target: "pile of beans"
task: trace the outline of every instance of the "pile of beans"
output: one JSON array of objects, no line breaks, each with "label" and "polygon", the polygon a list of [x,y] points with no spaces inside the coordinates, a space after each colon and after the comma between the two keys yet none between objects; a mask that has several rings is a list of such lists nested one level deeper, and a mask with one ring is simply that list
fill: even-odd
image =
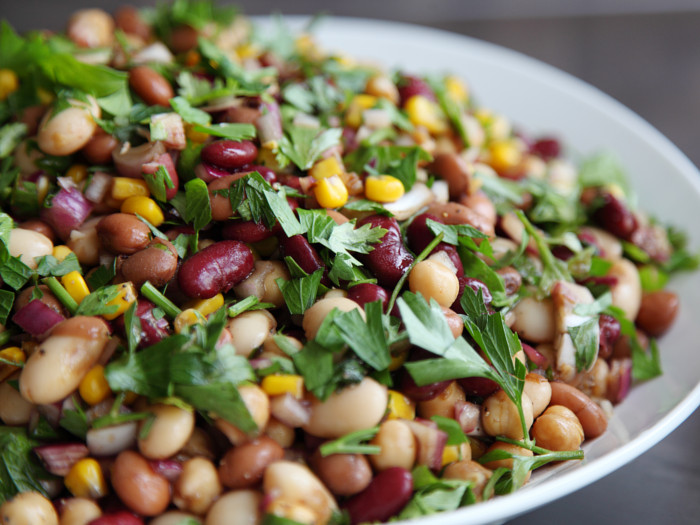
[{"label": "pile of beans", "polygon": [[[180,17],[158,25],[134,8],[124,7],[112,15],[96,8],[72,15],[65,33],[80,60],[91,58],[128,75],[128,93],[145,109],[161,106],[146,126],[140,120],[119,131],[104,124],[115,121],[93,93],[58,100],[60,84],[43,90],[6,125],[23,123],[24,136],[11,153],[19,187],[36,188],[41,207],[29,212],[13,199],[4,201],[13,224],[2,240],[10,254],[36,273],[39,258],[76,256],[80,270],[51,281],[35,275],[17,290],[5,281],[2,291],[17,295],[1,335],[0,430],[26,431],[32,438],[30,456],[51,474],[34,489],[2,493],[1,522],[13,525],[255,524],[272,514],[291,523],[322,525],[344,511],[352,524],[390,520],[414,497],[413,470],[424,465],[440,478],[467,481],[479,501],[495,469],[513,466],[513,459],[479,462],[484,455],[499,449],[521,457],[534,454],[525,438],[551,451],[574,451],[605,432],[613,405],[625,398],[631,384],[632,355],[671,327],[679,307],[677,295],[662,288],[642,289],[641,264],[626,257],[625,242],[646,253],[645,272],[668,260],[673,250],[665,231],[626,203],[618,187],[583,188],[578,202],[589,221],[571,231],[607,268],[604,275],[557,281],[545,295],[524,268],[539,274],[546,263],[532,238],[516,264],[524,228],[515,211],[533,212],[537,196],[523,190],[519,204],[504,209],[481,180],[544,181],[564,192],[578,191],[576,168],[562,157],[558,140],[547,137],[536,140],[513,132],[507,118],[474,106],[462,81],[448,76],[441,92],[418,76],[371,70],[359,92],[339,98],[322,120],[320,106],[285,121],[290,84],[306,89],[327,58],[305,35],[297,41],[298,57],[282,57],[251,42],[247,20],[189,25]],[[227,318],[215,347],[231,346],[259,370],[315,339],[329,313],[357,311],[365,319],[364,305],[377,301],[405,332],[391,293],[399,286],[437,304],[453,336],[476,344],[465,330],[460,299],[467,288],[479,292],[489,313],[502,316],[523,347],[514,357],[528,366],[520,409],[493,380],[466,376],[418,386],[402,364],[437,357],[403,339],[392,345],[392,363],[381,378],[364,369],[323,400],[310,393],[301,371],[268,375],[235,387],[258,430],[248,434],[212,411],[197,411],[176,397],[154,398],[116,389],[104,371],[128,346],[126,311],[132,305],[141,327],[139,353],[176,333],[183,334],[224,307],[254,297],[265,306]],[[306,234],[288,235],[282,226],[244,217],[226,193],[233,184],[254,171],[275,189],[285,187],[290,210],[326,208],[334,229],[382,228],[386,232],[366,252],[353,252],[367,278],[356,283],[331,278],[336,254]],[[247,72],[276,67],[277,77],[265,79],[264,95],[237,93],[195,104],[218,124],[254,124],[256,138],[233,140],[196,125],[171,108],[171,99],[187,90],[178,72],[187,71],[195,81],[214,86],[217,65],[205,58],[197,38],[206,39]],[[349,170],[348,156],[378,131],[389,129],[381,145],[419,146],[430,160],[418,160],[414,188],[394,176]],[[637,339],[622,335],[619,319],[605,313],[597,317],[598,352],[588,368],[577,367],[568,326],[576,304],[591,304],[602,288],[637,330]],[[306,168],[280,161],[280,144],[291,126],[322,126],[342,129],[342,138],[314,157]],[[90,278],[113,267],[116,275],[107,283],[122,285],[114,314],[82,315],[69,305],[87,297]],[[290,314],[279,283],[297,277],[298,268],[309,275],[321,270],[321,292],[302,314]],[[186,183],[196,178],[206,183],[212,218],[197,231],[183,210]],[[492,257],[437,239],[428,221],[476,232],[493,247]],[[353,433],[375,428],[365,440],[377,450],[321,455],[320,446]],[[32,80],[8,68],[0,72],[0,100],[14,103]],[[116,403],[122,414],[148,413],[148,417],[99,428],[91,423],[112,411]],[[430,418],[451,419],[469,439],[465,444],[445,445],[447,435]],[[460,134],[438,104],[446,95],[461,107],[465,135]],[[59,424],[76,410],[86,415],[85,440]],[[148,182],[165,170],[171,181],[159,199]],[[379,101],[383,101],[411,123],[398,128]],[[579,254],[559,244],[551,252],[564,263]],[[156,119],[165,127],[167,137],[152,141]],[[493,286],[485,274],[500,282],[498,301]],[[53,430],[40,439],[40,423]],[[155,298],[142,290],[150,285],[158,291]]]}]

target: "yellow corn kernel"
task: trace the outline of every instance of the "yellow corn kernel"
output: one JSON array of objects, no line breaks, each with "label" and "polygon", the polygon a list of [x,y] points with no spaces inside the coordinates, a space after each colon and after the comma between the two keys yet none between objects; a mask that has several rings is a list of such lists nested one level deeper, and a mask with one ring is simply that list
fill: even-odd
[{"label": "yellow corn kernel", "polygon": [[264,392],[270,396],[280,395],[288,393],[300,400],[304,395],[304,386],[303,377],[299,375],[289,374],[275,374],[273,375],[269,375],[262,379],[261,387]]},{"label": "yellow corn kernel", "polygon": [[81,381],[79,385],[79,392],[84,401],[90,405],[96,405],[104,400],[112,393],[104,374],[104,366],[97,365],[90,369]]},{"label": "yellow corn kernel", "polygon": [[157,227],[161,225],[164,221],[164,216],[162,211],[155,201],[148,197],[138,195],[127,198],[121,205],[120,210],[123,213],[137,214],[143,217],[154,226]]},{"label": "yellow corn kernel", "polygon": [[148,186],[144,180],[125,177],[114,177],[111,192],[112,198],[116,200],[121,201],[133,196],[144,196],[148,197],[150,193]]},{"label": "yellow corn kernel", "polygon": [[394,202],[401,198],[405,193],[405,189],[402,182],[398,178],[388,175],[381,175],[377,176],[371,175],[365,179],[365,194],[366,198],[372,201],[383,203],[387,203]]},{"label": "yellow corn kernel", "polygon": [[389,397],[388,402],[388,419],[406,419],[410,420],[415,419],[415,405],[413,401],[399,392],[394,390],[388,390]]},{"label": "yellow corn kernel", "polygon": [[185,130],[186,128],[186,135],[189,140],[195,143],[201,144],[205,142],[209,137],[209,133],[202,132],[195,130],[194,126],[187,124]]},{"label": "yellow corn kernel", "polygon": [[378,100],[375,96],[364,94],[358,94],[353,98],[348,107],[345,117],[346,123],[350,126],[357,128],[362,124],[362,114],[364,110],[369,109],[375,106]]},{"label": "yellow corn kernel", "polygon": [[506,172],[518,166],[522,160],[522,153],[520,149],[513,140],[506,140],[502,141],[497,141],[492,143],[489,148],[490,165],[498,172]]},{"label": "yellow corn kernel", "polygon": [[320,180],[314,188],[314,194],[320,206],[324,208],[336,208],[341,207],[347,203],[348,197],[348,191],[346,187],[338,176],[334,176]]},{"label": "yellow corn kernel", "polygon": [[446,445],[443,450],[442,461],[442,466],[464,459],[468,459],[472,456],[469,450],[468,452],[469,443],[462,443],[458,445]]},{"label": "yellow corn kernel", "polygon": [[75,497],[79,497],[97,499],[105,496],[108,492],[107,485],[100,465],[94,458],[85,458],[76,462],[71,468],[69,472],[64,479],[65,486]]},{"label": "yellow corn kernel", "polygon": [[186,309],[195,309],[202,315],[206,317],[207,316],[221,308],[224,304],[224,296],[220,293],[211,298],[191,301],[186,304]]},{"label": "yellow corn kernel", "polygon": [[396,105],[398,105],[400,100],[398,89],[390,77],[383,75],[377,75],[370,78],[367,83],[365,89],[366,93],[379,98],[384,98]]},{"label": "yellow corn kernel", "polygon": [[185,58],[185,66],[192,67],[196,65],[200,62],[201,58],[200,54],[195,50],[191,50],[186,53]]},{"label": "yellow corn kernel", "polygon": [[[9,347],[0,351],[0,356],[3,360],[20,364],[26,362],[26,354],[18,347]],[[3,381],[17,370],[19,369],[19,366],[14,366],[6,363],[0,362],[0,381]]]},{"label": "yellow corn kernel", "polygon": [[450,98],[459,103],[465,103],[468,99],[469,95],[467,87],[465,83],[460,79],[454,76],[448,76],[445,80],[445,88],[447,93]]},{"label": "yellow corn kernel", "polygon": [[432,134],[439,134],[444,133],[447,129],[447,124],[439,106],[424,96],[420,95],[415,95],[406,100],[405,109],[409,118],[414,125],[419,126],[423,126]]},{"label": "yellow corn kernel", "polygon": [[196,323],[204,323],[205,319],[200,312],[192,308],[183,310],[180,314],[178,314],[174,320],[174,329],[176,333],[180,333],[188,326],[192,325]]},{"label": "yellow corn kernel", "polygon": [[118,285],[120,288],[117,296],[113,299],[105,304],[105,306],[117,305],[117,309],[114,313],[108,314],[103,314],[103,317],[108,320],[112,320],[123,314],[128,309],[130,305],[136,301],[137,297],[137,292],[132,282],[128,281]]},{"label": "yellow corn kernel", "polygon": [[61,282],[68,293],[79,305],[84,298],[88,296],[90,292],[85,280],[81,274],[77,271],[73,271],[61,277]]},{"label": "yellow corn kernel", "polygon": [[330,177],[334,175],[339,175],[345,171],[339,161],[334,157],[329,157],[320,161],[319,161],[309,170],[309,174],[315,179],[318,180]]},{"label": "yellow corn kernel", "polygon": [[392,349],[391,354],[391,361],[388,367],[389,371],[394,371],[399,369],[403,364],[406,360],[408,355],[408,347],[406,347],[397,352]]},{"label": "yellow corn kernel", "polygon": [[53,247],[52,256],[60,262],[64,260],[67,256],[74,252],[66,245],[58,245]]},{"label": "yellow corn kernel", "polygon": [[237,47],[235,51],[239,58],[243,59],[250,58],[254,58],[258,55],[259,51],[258,47],[256,45],[249,43],[245,43],[247,44],[242,44]]},{"label": "yellow corn kernel", "polygon": [[87,178],[88,172],[88,166],[81,164],[73,164],[67,171],[65,175],[73,180],[76,184],[81,182]]},{"label": "yellow corn kernel", "polygon": [[19,80],[16,73],[12,70],[8,69],[0,69],[0,101],[6,100],[9,96],[11,94],[18,90],[19,86]]}]

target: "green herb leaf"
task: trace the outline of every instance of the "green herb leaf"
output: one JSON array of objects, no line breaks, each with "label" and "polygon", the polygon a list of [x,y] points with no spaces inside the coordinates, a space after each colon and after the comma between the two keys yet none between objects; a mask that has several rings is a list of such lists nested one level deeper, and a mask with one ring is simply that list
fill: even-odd
[{"label": "green herb leaf", "polygon": [[0,128],[0,159],[6,158],[11,154],[27,133],[27,126],[23,123],[9,123]]},{"label": "green herb leaf", "polygon": [[117,304],[107,304],[118,296],[122,286],[120,285],[114,285],[98,289],[90,294],[81,301],[74,315],[94,316],[107,314],[107,315],[115,313],[119,308]]},{"label": "green herb leaf", "polygon": [[579,183],[582,188],[604,186],[610,184],[615,184],[622,188],[628,199],[632,196],[628,180],[617,158],[612,153],[601,153],[589,158],[584,161],[579,170]]},{"label": "green herb leaf", "polygon": [[259,298],[253,295],[229,305],[227,311],[228,317],[235,317],[247,311],[252,311],[257,310],[274,308],[275,304],[261,302]]},{"label": "green herb leaf", "polygon": [[59,423],[60,426],[72,434],[84,440],[89,428],[86,415],[78,403],[74,403],[75,408],[63,410],[61,416]]},{"label": "green herb leaf", "polygon": [[323,274],[323,270],[319,269],[312,274],[298,278],[294,278],[288,281],[278,277],[276,282],[284,298],[287,307],[291,314],[302,314],[314,304]]},{"label": "green herb leaf", "polygon": [[14,293],[6,290],[0,290],[0,324],[5,325],[10,312],[14,301],[15,295]]},{"label": "green herb leaf", "polygon": [[342,133],[341,128],[335,128],[329,129],[319,132],[319,129],[299,126],[295,126],[288,130],[287,133],[280,141],[279,147],[281,152],[285,155],[300,169],[304,171],[310,169],[323,152],[339,143]]},{"label": "green herb leaf", "polygon": [[89,285],[90,289],[95,290],[101,288],[113,280],[116,272],[114,263],[110,266],[104,265],[99,266],[96,270],[86,277],[87,284]]},{"label": "green herb leaf", "polygon": [[658,346],[654,339],[649,340],[649,354],[645,351],[635,338],[630,340],[632,351],[632,377],[636,380],[642,381],[652,379],[663,374]]},{"label": "green herb leaf", "polygon": [[341,336],[347,345],[366,363],[378,371],[385,370],[391,364],[391,357],[384,329],[381,300],[376,302],[366,303],[364,307],[366,322],[361,316],[359,310],[355,309],[338,315],[333,321],[340,331]]},{"label": "green herb leaf", "polygon": [[568,330],[577,353],[575,353],[577,370],[589,370],[594,364],[598,354],[599,342],[599,336],[600,334],[597,317],[592,317],[578,325],[568,327]]},{"label": "green herb leaf", "polygon": [[142,332],[141,331],[141,323],[139,318],[136,313],[137,302],[133,302],[129,307],[124,314],[124,327],[127,340],[128,352],[133,353],[135,352],[141,339]]},{"label": "green herb leaf", "polygon": [[178,96],[171,99],[170,102],[171,107],[182,117],[183,121],[188,123],[197,124],[205,126],[210,124],[211,120],[211,116],[206,112],[193,107],[188,101],[188,100],[180,96]]},{"label": "green herb leaf", "polygon": [[38,265],[36,271],[39,276],[63,276],[73,271],[77,271],[80,273],[82,271],[77,256],[73,253],[69,253],[61,262],[51,255],[44,256],[35,258]]},{"label": "green herb leaf", "polygon": [[174,184],[165,166],[159,165],[155,173],[151,174],[144,173],[143,177],[151,193],[156,200],[163,202],[167,201],[167,189],[171,189],[174,188]]},{"label": "green herb leaf", "polygon": [[189,181],[185,184],[186,206],[184,218],[187,223],[192,223],[194,228],[197,232],[212,221],[210,199],[206,183],[202,179],[196,178]]},{"label": "green herb leaf", "polygon": [[32,449],[40,444],[28,438],[25,429],[10,427],[0,427],[0,503],[7,501],[19,493],[33,491],[48,497],[47,493],[39,481],[54,479],[41,466]]},{"label": "green herb leaf", "polygon": [[429,418],[437,424],[439,429],[445,432],[448,436],[447,445],[457,445],[470,442],[460,425],[456,420],[438,415],[436,415]]},{"label": "green herb leaf", "polygon": [[379,454],[381,451],[381,447],[374,445],[370,445],[362,443],[371,439],[379,432],[379,426],[374,427],[353,432],[335,440],[321,445],[320,450],[321,456],[325,457],[334,454]]}]

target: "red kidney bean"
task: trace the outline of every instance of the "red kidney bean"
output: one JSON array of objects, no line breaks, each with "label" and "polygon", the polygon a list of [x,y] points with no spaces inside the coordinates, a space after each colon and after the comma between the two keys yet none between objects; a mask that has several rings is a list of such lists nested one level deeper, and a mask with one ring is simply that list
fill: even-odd
[{"label": "red kidney bean", "polygon": [[[271,169],[265,166],[259,165],[249,165],[245,166],[245,171],[252,172],[257,171],[268,183],[273,184],[278,181],[278,177],[276,173]],[[299,186],[294,189],[301,189]],[[286,185],[293,186],[285,182]],[[295,177],[293,176],[288,176],[288,178]],[[294,178],[298,180],[298,176]],[[233,171],[240,171],[237,169]]]},{"label": "red kidney bean", "polygon": [[599,328],[600,332],[599,345],[599,357],[606,359],[612,355],[614,345],[615,345],[621,334],[621,327],[619,322],[613,317],[606,314],[602,314],[599,319]]},{"label": "red kidney bean", "polygon": [[253,221],[232,221],[225,224],[222,230],[222,235],[224,239],[235,240],[247,243],[252,243],[261,241],[267,239],[275,234],[275,230],[280,228],[278,226],[271,230],[263,223],[256,223]]},{"label": "red kidney bean", "polygon": [[602,197],[603,203],[593,214],[594,221],[607,231],[620,238],[625,239],[629,239],[638,226],[637,220],[632,213],[627,208],[624,203],[610,194],[605,193]]},{"label": "red kidney bean", "polygon": [[358,221],[357,227],[367,224],[377,227],[385,228],[387,232],[382,238],[380,242],[374,245],[374,249],[368,254],[363,257],[366,264],[377,279],[379,284],[386,288],[393,288],[415,259],[407,250],[403,244],[401,233],[397,221],[393,218],[377,215],[373,215]]},{"label": "red kidney bean", "polygon": [[561,150],[561,146],[559,140],[551,137],[546,137],[538,140],[531,145],[530,150],[531,153],[540,157],[545,160],[548,160],[559,157]]},{"label": "red kidney bean", "polygon": [[190,257],[183,262],[178,275],[178,283],[183,293],[190,297],[205,299],[228,291],[251,273],[254,266],[254,258],[250,249],[243,242],[228,240],[224,240],[211,245]]},{"label": "red kidney bean", "polygon": [[489,308],[493,298],[491,293],[486,284],[478,279],[464,275],[459,278],[459,292],[456,300],[451,307],[455,312],[461,314],[465,313],[461,306],[460,301],[466,287],[468,286],[477,293],[481,290],[484,303]]},{"label": "red kidney bean", "polygon": [[389,293],[383,288],[375,284],[369,283],[362,283],[348,288],[348,298],[358,303],[363,307],[367,303],[373,302],[378,300],[382,301],[384,311],[388,305],[389,297]]},{"label": "red kidney bean", "polygon": [[289,256],[306,272],[310,274],[319,269],[325,269],[325,265],[315,249],[302,235],[296,235],[291,237],[284,237],[280,239],[280,246],[283,256]]},{"label": "red kidney bean", "polygon": [[224,169],[231,169],[240,168],[254,161],[258,152],[257,147],[250,141],[246,141],[218,140],[204,147],[201,152],[201,160]]},{"label": "red kidney bean", "polygon": [[[428,213],[423,213],[415,218],[408,227],[406,231],[409,246],[413,252],[417,254],[421,252],[432,242],[435,237],[434,233],[430,230],[426,223],[428,219],[432,220],[438,223],[444,224],[443,220],[432,214]],[[433,249],[431,254],[440,251],[445,252],[451,260],[457,271],[457,276],[461,277],[464,273],[463,265],[456,248],[452,245],[442,242]]]},{"label": "red kidney bean", "polygon": [[117,511],[109,514],[105,514],[89,522],[88,525],[144,525],[143,519],[127,511]]},{"label": "red kidney bean", "polygon": [[365,490],[346,501],[343,507],[348,511],[352,524],[375,522],[384,522],[399,512],[410,500],[413,492],[413,481],[411,473],[407,470],[400,467],[393,467],[383,471],[376,475],[370,484]]},{"label": "red kidney bean", "polygon": [[476,377],[459,379],[458,382],[463,389],[467,397],[480,397],[485,398],[500,388],[498,384],[492,380],[486,378]]},{"label": "red kidney bean", "polygon": [[[169,335],[170,331],[170,327],[167,319],[163,317],[156,319],[153,314],[154,304],[147,300],[143,299],[138,299],[135,314],[139,319],[141,326],[141,339],[139,345],[142,348],[153,345]],[[124,334],[124,320],[122,315],[114,321],[115,328]]]},{"label": "red kidney bean", "polygon": [[422,386],[418,386],[408,372],[405,371],[401,376],[400,389],[403,394],[415,401],[427,401],[433,399],[442,393],[449,385],[451,381],[447,380]]},{"label": "red kidney bean", "polygon": [[407,100],[413,96],[420,95],[434,101],[436,100],[435,94],[428,84],[422,79],[416,76],[403,74],[397,84],[400,100],[400,105],[404,106]]},{"label": "red kidney bean", "polygon": [[154,174],[160,166],[163,166],[170,176],[173,183],[173,188],[166,187],[166,198],[169,200],[175,196],[179,187],[179,178],[171,156],[167,153],[162,153],[156,161],[143,164],[142,169],[142,173],[147,174]]}]

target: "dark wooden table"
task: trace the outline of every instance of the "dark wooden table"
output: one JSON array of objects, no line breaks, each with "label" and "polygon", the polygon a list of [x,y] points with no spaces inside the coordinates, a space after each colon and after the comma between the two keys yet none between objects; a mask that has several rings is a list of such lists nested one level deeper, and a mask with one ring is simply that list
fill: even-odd
[{"label": "dark wooden table", "polygon": [[[655,15],[630,15],[473,21],[469,2],[435,1],[394,1],[378,2],[363,0],[339,4],[317,0],[299,0],[293,3],[272,0],[240,1],[248,14],[264,14],[274,10],[295,15],[323,10],[342,15],[391,19],[423,24],[479,38],[515,49],[556,66],[602,89],[641,115],[677,144],[697,166],[700,162],[700,13],[679,13]],[[700,412],[696,412],[676,431],[637,460],[594,484],[575,493],[511,521],[513,525],[549,524],[585,525],[660,524],[671,523],[680,525],[700,523]],[[0,16],[8,18],[19,30],[41,27],[61,29],[69,12],[79,7],[99,5],[109,10],[122,2],[73,0],[0,0]]]}]

